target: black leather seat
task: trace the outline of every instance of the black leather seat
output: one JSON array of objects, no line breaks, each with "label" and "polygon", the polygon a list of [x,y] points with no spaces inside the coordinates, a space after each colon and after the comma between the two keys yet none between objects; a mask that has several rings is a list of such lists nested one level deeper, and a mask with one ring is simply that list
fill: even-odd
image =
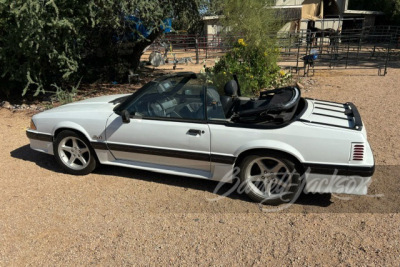
[{"label": "black leather seat", "polygon": [[246,106],[242,106],[240,110],[237,112],[235,120],[236,121],[251,123],[258,121],[266,121],[266,120],[278,122],[284,122],[288,121],[292,119],[296,111],[301,99],[301,93],[299,89],[295,87],[286,87],[284,88],[280,88],[262,93],[259,100],[256,100],[249,102],[253,105],[247,105],[251,107],[243,108]]},{"label": "black leather seat", "polygon": [[225,95],[220,97],[221,102],[225,115],[226,118],[230,118],[237,103],[238,99],[238,94],[237,96],[238,89],[238,85],[235,80],[231,80],[226,83],[224,87],[224,91]]},{"label": "black leather seat", "polygon": [[[214,88],[210,87],[207,90],[206,104],[207,110],[207,117],[209,120],[216,119],[225,119],[224,112],[221,103],[220,99],[220,95],[218,93]],[[195,117],[197,119],[204,119],[204,107],[202,104],[197,110]],[[204,99],[204,95],[202,92],[200,95],[201,99]]]},{"label": "black leather seat", "polygon": [[224,111],[221,102],[221,98],[219,94],[216,89],[215,89],[211,87],[207,88],[207,115],[208,119],[212,120],[213,119],[225,119]]}]

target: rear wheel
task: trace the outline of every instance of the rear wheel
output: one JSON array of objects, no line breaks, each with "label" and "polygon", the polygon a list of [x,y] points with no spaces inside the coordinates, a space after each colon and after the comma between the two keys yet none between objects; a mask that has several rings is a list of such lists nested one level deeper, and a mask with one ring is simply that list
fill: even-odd
[{"label": "rear wheel", "polygon": [[295,167],[295,163],[291,161],[279,153],[271,153],[265,154],[259,154],[247,156],[240,164],[240,179],[247,195],[255,201],[259,203],[275,205],[286,203],[294,202],[299,195],[301,189],[300,186],[300,174]]},{"label": "rear wheel", "polygon": [[94,154],[94,152],[86,138],[82,135],[72,131],[66,130],[58,134],[54,143],[54,154],[59,165],[67,172],[71,174],[78,175],[84,175],[88,174],[93,171],[96,167],[96,160]]}]

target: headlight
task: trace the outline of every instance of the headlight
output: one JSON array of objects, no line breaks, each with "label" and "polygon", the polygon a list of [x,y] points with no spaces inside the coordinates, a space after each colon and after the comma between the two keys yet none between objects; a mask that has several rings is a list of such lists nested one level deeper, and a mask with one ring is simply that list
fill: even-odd
[{"label": "headlight", "polygon": [[37,130],[36,126],[31,118],[30,126],[29,129],[32,130]]}]

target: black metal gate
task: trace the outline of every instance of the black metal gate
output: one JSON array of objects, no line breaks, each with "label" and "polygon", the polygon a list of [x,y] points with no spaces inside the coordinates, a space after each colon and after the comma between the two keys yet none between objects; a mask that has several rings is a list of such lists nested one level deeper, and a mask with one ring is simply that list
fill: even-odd
[{"label": "black metal gate", "polygon": [[281,65],[292,70],[297,73],[303,71],[304,76],[313,75],[315,71],[320,70],[351,69],[376,69],[379,75],[383,76],[387,74],[387,70],[390,63],[399,60],[400,32],[400,27],[396,26],[378,26],[374,27],[368,27],[360,29],[348,30],[342,32],[331,30],[312,31],[308,30],[297,33],[289,33],[281,34],[278,39],[278,43],[281,49]]}]

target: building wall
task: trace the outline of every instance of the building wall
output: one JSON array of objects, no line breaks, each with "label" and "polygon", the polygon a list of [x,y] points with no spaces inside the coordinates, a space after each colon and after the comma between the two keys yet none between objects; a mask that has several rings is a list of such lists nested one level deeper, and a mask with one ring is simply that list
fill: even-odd
[{"label": "building wall", "polygon": [[206,34],[207,42],[208,46],[218,46],[221,40],[220,39],[218,36],[220,35],[223,30],[223,28],[218,18],[214,18],[216,19],[210,19],[204,20],[205,34]]},{"label": "building wall", "polygon": [[275,3],[276,6],[288,6],[301,5],[304,0],[276,0]]},{"label": "building wall", "polygon": [[[336,30],[343,27],[343,20],[349,19],[353,17],[360,19],[363,17],[365,18],[364,26],[373,26],[375,22],[375,15],[362,14],[360,13],[350,15],[345,13],[347,8],[348,0],[335,0],[337,4],[339,11],[339,18],[333,18],[318,20],[315,21],[315,27],[322,29],[326,29],[330,28]],[[206,29],[206,34],[211,35],[216,35],[220,34],[222,30],[222,26],[220,26],[217,16],[215,19],[208,19],[204,21]],[[301,6],[305,0],[276,0],[275,4],[277,8],[282,7],[282,10],[299,9],[301,13],[301,8],[293,7],[294,6]],[[290,31],[292,27],[291,26],[291,22],[288,22],[279,32],[281,33]],[[301,20],[300,25],[300,30],[307,30],[307,20]],[[207,42],[212,42],[212,37],[207,37],[211,39]],[[287,20],[295,20],[295,18],[291,18]],[[286,8],[286,6],[290,8]]]},{"label": "building wall", "polygon": [[376,19],[375,15],[366,15],[365,18],[364,23],[364,27],[374,26],[375,24],[375,19]]},{"label": "building wall", "polygon": [[206,34],[211,34],[216,35],[214,34],[219,34],[221,33],[223,28],[220,24],[218,20],[207,20],[206,22],[205,20]]}]

